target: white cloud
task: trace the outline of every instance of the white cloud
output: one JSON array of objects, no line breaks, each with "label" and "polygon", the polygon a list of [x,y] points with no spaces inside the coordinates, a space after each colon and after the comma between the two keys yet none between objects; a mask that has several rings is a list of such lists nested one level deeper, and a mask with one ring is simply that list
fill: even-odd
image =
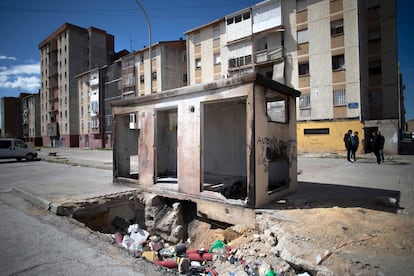
[{"label": "white cloud", "polygon": [[28,75],[35,74],[40,74],[40,64],[38,63],[35,64],[20,65],[16,65],[10,67],[10,68],[3,71],[0,71],[0,75],[2,75],[4,73],[8,75],[15,75],[30,74]]},{"label": "white cloud", "polygon": [[0,83],[0,88],[17,88],[23,91],[24,92],[28,92],[37,90],[39,87],[39,78],[34,76],[24,77],[26,76],[19,76],[12,80],[8,80],[4,82]]},{"label": "white cloud", "polygon": [[0,55],[0,60],[16,60],[16,58],[14,57],[12,57]]},{"label": "white cloud", "polygon": [[0,67],[0,88],[17,88],[22,91],[29,92],[34,92],[39,89],[40,85],[40,66],[39,62],[34,64],[28,64],[16,65],[9,67]]}]

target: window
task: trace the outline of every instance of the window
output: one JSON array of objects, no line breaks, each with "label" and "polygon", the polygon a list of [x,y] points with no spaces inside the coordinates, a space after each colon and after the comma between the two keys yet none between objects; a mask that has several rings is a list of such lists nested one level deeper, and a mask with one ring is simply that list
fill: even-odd
[{"label": "window", "polygon": [[134,76],[131,74],[130,73],[127,77],[125,82],[126,86],[133,86],[134,82]]},{"label": "window", "polygon": [[379,0],[368,0],[367,3],[367,9],[369,10],[378,9],[380,6]]},{"label": "window", "polygon": [[153,71],[151,75],[152,79],[153,80],[157,80],[157,72],[155,71],[154,73]]},{"label": "window", "polygon": [[196,45],[201,43],[201,37],[200,33],[198,33],[194,35],[194,44]]},{"label": "window", "polygon": [[382,91],[379,89],[370,89],[368,92],[369,102],[371,107],[381,107],[383,104],[382,95]]},{"label": "window", "polygon": [[237,15],[235,18],[235,23],[238,23],[242,21],[242,15]]},{"label": "window", "polygon": [[308,38],[308,30],[306,29],[302,30],[301,30],[297,32],[297,43],[299,44],[303,43],[307,43],[309,41]]},{"label": "window", "polygon": [[144,55],[141,55],[140,58],[140,62],[143,63],[144,63]]},{"label": "window", "polygon": [[214,65],[217,65],[221,64],[221,58],[220,53],[216,53],[215,55],[214,53]]},{"label": "window", "polygon": [[251,16],[250,11],[242,14],[236,15],[232,17],[226,18],[226,21],[227,25],[230,25],[234,23],[239,23],[245,20],[251,19],[250,18]]},{"label": "window", "polygon": [[375,61],[369,62],[369,74],[372,75],[381,74],[382,72],[381,65],[381,61],[379,60],[377,61]]},{"label": "window", "polygon": [[300,96],[299,101],[299,108],[302,109],[306,109],[310,108],[310,94],[304,94]]},{"label": "window", "polygon": [[344,32],[343,19],[338,19],[340,20],[332,21],[331,24],[331,35],[336,35],[345,33]]},{"label": "window", "polygon": [[196,69],[201,69],[201,59],[200,58],[195,60],[195,65]]},{"label": "window", "polygon": [[215,39],[219,39],[220,37],[220,29],[221,28],[217,27],[213,29],[213,37],[214,41]]},{"label": "window", "polygon": [[144,83],[145,81],[144,75],[140,75],[140,83]]},{"label": "window", "polygon": [[90,108],[91,113],[98,114],[99,112],[99,102],[97,101],[92,101],[91,104],[91,110]]},{"label": "window", "polygon": [[332,59],[332,70],[344,70],[345,68],[345,61],[343,53],[342,55],[333,56]]},{"label": "window", "polygon": [[21,148],[26,148],[28,147],[27,144],[26,144],[23,142],[19,140],[15,140],[14,143],[16,147]]},{"label": "window", "polygon": [[239,58],[234,58],[229,60],[229,68],[239,67],[242,66],[251,64],[251,55],[246,55],[248,56],[237,57]]},{"label": "window", "polygon": [[368,42],[373,42],[382,40],[381,39],[381,34],[380,29],[376,28],[378,29],[373,29],[368,31]]},{"label": "window", "polygon": [[341,106],[346,105],[346,93],[345,89],[341,89],[343,90],[334,90],[333,93],[333,105],[336,106]]},{"label": "window", "polygon": [[329,135],[329,128],[316,128],[314,129],[304,129],[304,135],[318,135],[325,134]]},{"label": "window", "polygon": [[287,116],[286,100],[277,100],[273,101],[268,101],[267,104],[267,112],[268,120],[273,122],[286,123],[288,119]]},{"label": "window", "polygon": [[307,1],[305,0],[297,0],[296,3],[296,8],[297,12],[304,10],[308,9],[307,8]]},{"label": "window", "polygon": [[11,147],[11,140],[1,140],[0,143],[0,148],[3,149],[7,149]]},{"label": "window", "polygon": [[299,76],[302,76],[309,75],[309,62],[302,62],[304,63],[300,63],[298,64],[299,70]]}]

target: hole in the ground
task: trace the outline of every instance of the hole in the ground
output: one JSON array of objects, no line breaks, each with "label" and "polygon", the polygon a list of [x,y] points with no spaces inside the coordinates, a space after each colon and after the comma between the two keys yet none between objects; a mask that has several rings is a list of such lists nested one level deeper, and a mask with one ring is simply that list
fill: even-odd
[{"label": "hole in the ground", "polygon": [[[211,267],[221,273],[225,270],[232,269],[241,273],[246,273],[252,269],[258,269],[257,264],[262,263],[261,270],[268,270],[270,266],[264,261],[256,261],[260,251],[265,246],[267,238],[254,238],[253,230],[240,225],[234,226],[224,222],[214,221],[197,216],[197,207],[195,203],[153,195],[128,195],[102,199],[68,208],[62,212],[81,222],[92,230],[111,235],[114,243],[124,248],[134,256],[141,256],[158,265],[189,275],[207,275]],[[282,271],[294,272],[302,269],[292,264]],[[271,257],[270,261],[279,267],[286,262],[276,261],[275,257]],[[141,238],[139,244],[135,244],[128,238],[134,238],[134,234]],[[131,226],[136,224],[137,228],[131,227],[137,232],[129,232]],[[269,257],[265,253],[262,258]]]}]

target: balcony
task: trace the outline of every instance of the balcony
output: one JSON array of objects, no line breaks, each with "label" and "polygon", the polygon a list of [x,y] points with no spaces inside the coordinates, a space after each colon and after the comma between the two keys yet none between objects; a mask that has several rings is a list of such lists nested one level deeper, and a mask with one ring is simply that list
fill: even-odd
[{"label": "balcony", "polygon": [[252,67],[252,56],[250,55],[246,55],[248,56],[244,56],[236,58],[229,59],[228,63],[229,71],[235,71],[244,69]]},{"label": "balcony", "polygon": [[271,62],[282,59],[283,57],[283,47],[275,47],[277,48],[268,49],[257,51],[255,53],[255,58],[256,64]]},{"label": "balcony", "polygon": [[100,132],[99,123],[99,116],[91,116],[91,124],[90,133],[97,134],[101,133]]}]

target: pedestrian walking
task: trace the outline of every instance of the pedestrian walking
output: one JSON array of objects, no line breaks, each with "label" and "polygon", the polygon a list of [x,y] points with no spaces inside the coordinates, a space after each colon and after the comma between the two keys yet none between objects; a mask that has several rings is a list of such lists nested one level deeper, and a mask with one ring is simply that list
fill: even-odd
[{"label": "pedestrian walking", "polygon": [[351,139],[352,131],[350,128],[347,133],[346,132],[343,139],[344,143],[347,153],[347,160],[348,162],[352,162],[351,157],[352,146]]},{"label": "pedestrian walking", "polygon": [[378,165],[379,164],[381,163],[380,150],[380,145],[381,143],[380,138],[377,131],[375,131],[372,133],[372,137],[371,141],[372,149],[376,157],[376,161]]},{"label": "pedestrian walking", "polygon": [[385,140],[384,135],[383,137],[380,131],[378,133],[378,137],[380,145],[379,153],[382,161],[384,161],[384,148]]},{"label": "pedestrian walking", "polygon": [[355,131],[353,135],[351,137],[351,160],[354,162],[356,162],[356,153],[358,149],[359,143],[358,131]]}]

